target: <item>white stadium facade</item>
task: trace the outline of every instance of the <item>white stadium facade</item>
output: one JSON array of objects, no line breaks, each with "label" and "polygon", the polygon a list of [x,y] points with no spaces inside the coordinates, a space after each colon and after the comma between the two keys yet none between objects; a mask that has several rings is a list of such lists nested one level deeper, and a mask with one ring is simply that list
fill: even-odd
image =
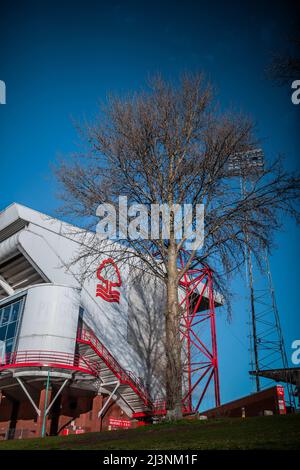
[{"label": "white stadium facade", "polygon": [[[163,309],[165,292],[161,285],[152,279],[145,280],[133,277],[129,266],[124,263],[119,267],[113,257],[99,256],[92,264],[93,275],[83,279],[80,261],[73,262],[81,248],[76,236],[80,229],[21,205],[15,203],[0,212],[0,438],[12,438],[77,433],[136,426],[150,419],[154,412],[154,399],[163,394],[163,386],[160,381],[161,373],[161,341],[163,329]],[[109,265],[113,274],[109,280],[105,278],[105,269]]]}]

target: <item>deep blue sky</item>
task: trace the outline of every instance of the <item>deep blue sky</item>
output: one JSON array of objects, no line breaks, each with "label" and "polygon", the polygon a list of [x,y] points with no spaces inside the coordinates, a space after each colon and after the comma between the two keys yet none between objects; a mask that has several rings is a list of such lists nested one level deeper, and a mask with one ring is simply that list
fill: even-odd
[{"label": "deep blue sky", "polygon": [[[92,119],[97,112],[98,103],[109,91],[121,93],[141,88],[150,74],[160,72],[167,77],[177,77],[180,72],[188,70],[204,70],[215,84],[222,107],[234,107],[249,114],[257,122],[257,131],[268,159],[272,159],[279,153],[285,153],[287,167],[292,171],[300,167],[299,146],[296,129],[300,108],[291,104],[289,87],[278,87],[266,79],[264,71],[273,53],[286,48],[293,23],[296,18],[295,2],[173,1],[71,1],[21,1],[6,0],[0,4],[0,79],[7,83],[7,104],[0,107],[0,154],[1,164],[0,209],[15,201],[52,214],[59,204],[55,194],[55,183],[49,167],[59,154],[76,150],[78,139],[71,120]],[[222,394],[223,402],[252,390],[248,377],[247,328],[240,281],[234,283],[236,297],[232,322],[228,324],[223,317],[219,319],[219,342]],[[271,259],[275,287],[289,356],[291,341],[300,337],[298,305],[299,254],[299,231],[292,222],[286,221],[285,232],[276,237],[277,247]]]}]

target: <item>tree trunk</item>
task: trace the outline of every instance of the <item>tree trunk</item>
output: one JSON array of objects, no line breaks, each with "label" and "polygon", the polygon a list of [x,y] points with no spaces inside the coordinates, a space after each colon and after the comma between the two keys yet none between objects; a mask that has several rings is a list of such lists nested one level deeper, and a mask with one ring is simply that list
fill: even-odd
[{"label": "tree trunk", "polygon": [[177,255],[175,241],[171,240],[168,252],[168,272],[167,295],[166,328],[166,357],[167,361],[166,368],[166,392],[168,417],[175,419],[180,419],[182,416],[182,381],[181,358],[181,349],[179,323],[178,288],[177,277],[178,273],[177,266]]}]

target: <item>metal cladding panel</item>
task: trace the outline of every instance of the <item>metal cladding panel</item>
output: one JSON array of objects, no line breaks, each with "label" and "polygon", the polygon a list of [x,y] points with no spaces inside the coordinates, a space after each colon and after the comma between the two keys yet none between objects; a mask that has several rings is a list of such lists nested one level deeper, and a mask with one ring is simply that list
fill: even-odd
[{"label": "metal cladding panel", "polygon": [[18,351],[32,350],[49,351],[56,351],[74,354],[78,322],[79,308],[79,294],[77,290],[69,287],[48,284],[46,285],[39,285],[28,289],[19,335]]},{"label": "metal cladding panel", "polygon": [[[97,287],[99,280],[96,275],[92,278],[85,281],[81,293],[81,304],[85,310],[83,318],[87,325],[93,330],[96,335],[105,345],[118,360],[124,368],[132,370],[139,375],[142,369],[139,357],[131,346],[127,340],[128,304],[127,282],[128,276],[128,266],[124,265],[120,268],[121,286],[114,289],[118,291],[119,295],[118,301],[114,302],[108,301],[97,295]],[[104,259],[99,257],[98,264],[95,264],[95,274],[99,264]]]},{"label": "metal cladding panel", "polygon": [[19,244],[24,253],[31,259],[44,275],[53,283],[67,285],[71,287],[79,287],[79,284],[75,277],[66,266],[74,255],[76,247],[73,242],[59,235],[51,233],[50,231],[36,227],[31,227],[29,224],[28,228],[22,231],[19,236]]}]

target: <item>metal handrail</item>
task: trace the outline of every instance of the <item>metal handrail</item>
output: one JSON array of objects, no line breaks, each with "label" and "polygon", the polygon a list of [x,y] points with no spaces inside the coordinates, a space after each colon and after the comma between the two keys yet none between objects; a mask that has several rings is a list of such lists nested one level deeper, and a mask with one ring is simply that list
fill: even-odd
[{"label": "metal handrail", "polygon": [[149,405],[151,405],[151,400],[147,390],[140,379],[135,375],[132,371],[124,369],[108,350],[100,341],[92,331],[83,328],[79,331],[78,340],[80,341],[82,340],[90,343],[100,354],[100,355],[117,376],[123,383],[127,383],[135,388],[138,392],[142,393],[144,401]]},{"label": "metal handrail", "polygon": [[21,365],[34,366],[66,366],[80,370],[86,370],[95,375],[99,375],[99,364],[91,361],[78,354],[67,353],[58,351],[40,350],[27,350],[25,351],[15,351],[5,354],[4,360],[0,360],[0,369]]},{"label": "metal handrail", "polygon": [[[153,413],[156,414],[166,414],[167,410],[167,404],[166,400],[160,399],[159,399],[153,402]],[[189,412],[188,406],[187,406],[184,404],[182,404],[182,413],[186,414],[187,413]]]}]

